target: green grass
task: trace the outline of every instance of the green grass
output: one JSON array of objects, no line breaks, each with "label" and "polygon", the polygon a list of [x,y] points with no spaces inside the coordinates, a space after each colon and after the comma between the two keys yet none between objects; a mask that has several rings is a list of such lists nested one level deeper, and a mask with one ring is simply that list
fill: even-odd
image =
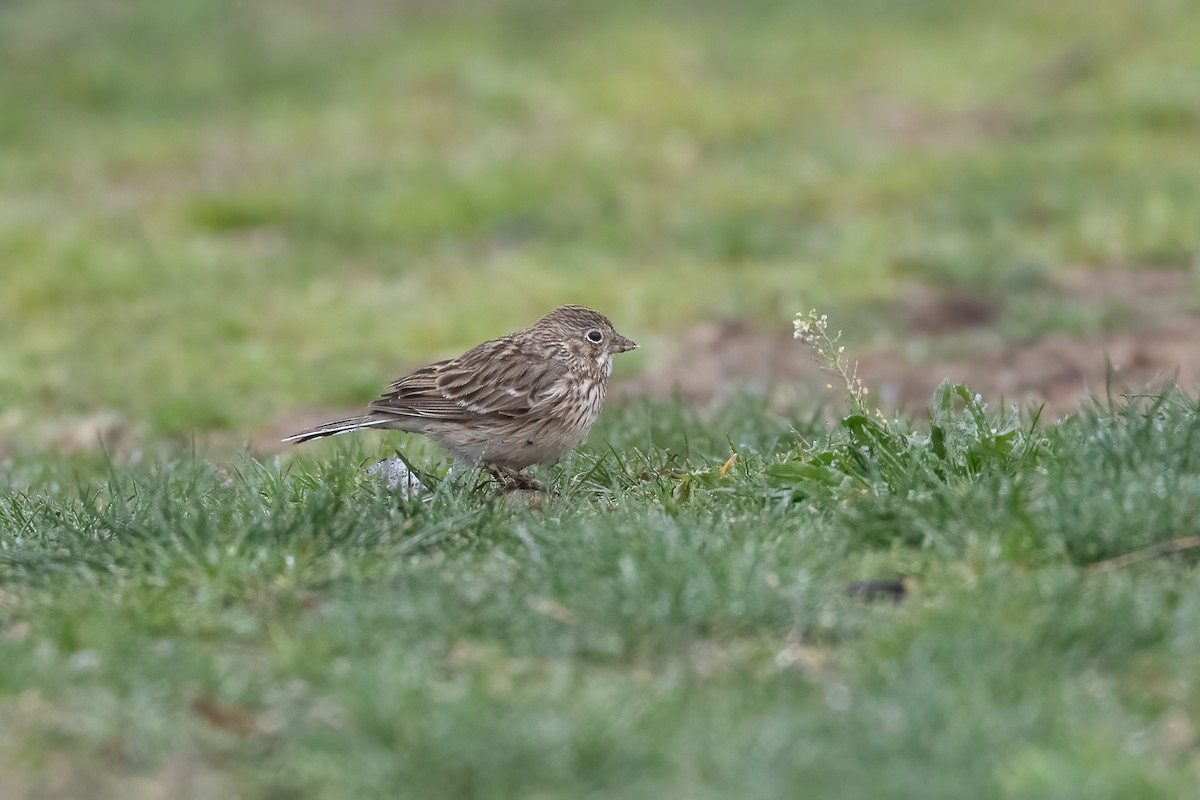
[{"label": "green grass", "polygon": [[426,4],[183,1],[104,3],[85,16],[57,3],[9,2],[0,15],[0,263],[5,264],[0,306],[0,432],[13,447],[40,446],[55,427],[105,407],[146,436],[268,426],[283,409],[361,405],[396,370],[520,326],[562,301],[594,304],[651,347],[696,320],[740,316],[783,328],[793,312],[815,306],[835,312],[858,337],[871,334],[903,281],[963,286],[1000,294],[1010,338],[1100,323],[1043,299],[1063,265],[1185,268],[1193,257],[1200,204],[1196,74],[1200,13],[1188,2],[908,2],[599,3],[569,9],[544,2]]},{"label": "green grass", "polygon": [[[1189,561],[1152,560],[1100,573],[1088,565],[1192,533],[1200,502],[1197,402],[1180,393],[1102,407],[1042,428],[989,412],[947,386],[922,429],[854,416],[832,430],[801,422],[799,431],[747,403],[705,423],[668,406],[647,406],[609,415],[590,447],[543,475],[556,490],[540,508],[475,492],[476,476],[451,471],[425,499],[400,500],[360,470],[375,457],[360,443],[339,443],[284,465],[183,459],[97,474],[85,468],[14,463],[0,510],[0,719],[0,769],[11,796],[216,797],[777,797],[804,794],[844,797],[1186,797],[1200,776],[1194,720],[1200,711],[1200,596]],[[845,594],[849,582],[904,574],[914,587],[902,604],[869,604]],[[724,477],[728,433],[740,457]]]},{"label": "green grass", "polygon": [[[1200,508],[1197,401],[1184,390],[1095,404],[1072,418],[1037,421],[989,409],[966,389],[944,384],[921,421],[852,414],[826,428],[824,408],[789,414],[746,397],[709,416],[645,402],[606,410],[589,446],[539,475],[556,490],[538,506],[491,496],[415,437],[367,435],[309,446],[272,461],[229,452],[246,433],[312,409],[360,406],[398,371],[517,327],[563,301],[597,306],[644,349],[618,362],[618,377],[654,364],[689,324],[730,317],[783,333],[796,311],[830,311],[852,346],[875,335],[902,341],[906,285],[995,297],[1002,310],[990,343],[1139,323],[1136,297],[1077,304],[1055,286],[1067,269],[1194,269],[1200,202],[1200,6],[1185,0],[631,3],[147,0],[70,5],[16,0],[0,5],[0,798],[223,798],[1186,798],[1200,781],[1200,635],[1194,553],[1110,561],[1193,535]],[[362,471],[400,445],[437,486],[423,499],[399,500]],[[869,603],[846,592],[854,582],[902,577],[911,588],[903,603]],[[1195,309],[1194,288],[1139,310]]]}]

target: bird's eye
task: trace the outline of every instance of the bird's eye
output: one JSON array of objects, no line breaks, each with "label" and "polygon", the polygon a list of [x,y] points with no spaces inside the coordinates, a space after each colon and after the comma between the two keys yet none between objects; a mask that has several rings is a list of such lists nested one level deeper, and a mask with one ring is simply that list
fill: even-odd
[{"label": "bird's eye", "polygon": [[599,344],[603,339],[603,335],[601,331],[597,330],[591,330],[586,334],[586,338],[591,342],[595,344]]}]

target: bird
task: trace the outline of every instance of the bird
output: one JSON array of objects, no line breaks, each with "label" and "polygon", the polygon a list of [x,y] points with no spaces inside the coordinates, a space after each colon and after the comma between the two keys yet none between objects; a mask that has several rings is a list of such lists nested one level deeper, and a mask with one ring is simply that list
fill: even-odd
[{"label": "bird", "polygon": [[566,305],[556,308],[525,329],[481,343],[457,357],[429,364],[393,381],[362,415],[330,422],[286,437],[283,442],[297,444],[318,438],[369,428],[394,429],[427,436],[458,461],[487,470],[503,488],[537,490],[542,484],[521,472],[528,466],[556,463],[586,439],[604,404],[614,356],[637,348],[638,344],[617,332],[607,316],[582,305]]}]

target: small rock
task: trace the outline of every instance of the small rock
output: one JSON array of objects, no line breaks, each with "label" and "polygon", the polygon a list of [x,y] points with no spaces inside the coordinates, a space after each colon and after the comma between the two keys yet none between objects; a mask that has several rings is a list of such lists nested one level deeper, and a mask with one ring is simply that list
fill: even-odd
[{"label": "small rock", "polygon": [[871,580],[852,582],[846,589],[847,596],[867,602],[890,601],[894,603],[899,603],[907,596],[909,589],[908,581],[904,579],[894,579],[892,580]]},{"label": "small rock", "polygon": [[401,458],[393,457],[381,461],[367,469],[368,475],[380,475],[386,482],[386,486],[389,491],[398,492],[402,499],[408,500],[424,493],[425,488],[417,476]]}]

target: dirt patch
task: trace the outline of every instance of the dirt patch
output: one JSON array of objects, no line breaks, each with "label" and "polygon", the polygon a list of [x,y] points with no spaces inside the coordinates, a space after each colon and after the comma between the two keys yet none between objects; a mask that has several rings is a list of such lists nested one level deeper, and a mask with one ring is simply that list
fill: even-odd
[{"label": "dirt patch", "polygon": [[981,294],[960,290],[946,292],[936,290],[926,286],[915,285],[904,291],[898,304],[902,317],[910,331],[925,336],[940,335],[971,328],[982,328],[995,324],[1000,318],[1002,306],[998,299]]},{"label": "dirt patch", "polygon": [[[927,359],[891,349],[868,353],[859,360],[859,374],[883,408],[919,411],[927,407],[937,385],[944,379],[965,383],[991,401],[1017,402],[1023,406],[1043,406],[1056,416],[1076,409],[1087,394],[1139,392],[1173,377],[1185,388],[1200,384],[1200,317],[1177,318],[1152,329],[1104,333],[1079,337],[1055,333],[1031,343],[969,357]],[[672,352],[640,376],[613,387],[615,396],[624,399],[645,395],[662,398],[676,396],[693,405],[714,406],[739,393],[794,396],[798,387],[808,387],[814,395],[831,380],[812,361],[808,350],[786,334],[761,333],[736,323],[695,326]]]},{"label": "dirt patch", "polygon": [[1141,269],[1100,271],[1081,267],[1067,270],[1058,282],[1058,287],[1069,300],[1084,303],[1104,301],[1118,301],[1145,310],[1144,304],[1189,295],[1196,290],[1197,276],[1195,269]]},{"label": "dirt patch", "polygon": [[[1000,302],[981,295],[914,286],[895,302],[896,317],[907,322],[903,340],[864,351],[859,358],[859,374],[884,409],[918,412],[926,408],[937,385],[944,379],[965,383],[993,403],[1014,402],[1027,407],[1045,406],[1047,414],[1060,415],[1076,410],[1087,395],[1139,393],[1173,378],[1186,389],[1200,385],[1200,314],[1178,310],[1164,311],[1194,293],[1195,277],[1187,270],[1143,270],[1103,272],[1071,269],[1054,288],[1065,304],[1127,304],[1134,327],[1079,335],[1052,333],[1037,340],[978,352],[955,346],[958,333],[993,325],[1001,312]],[[678,396],[692,405],[716,405],[742,392],[779,396],[782,401],[798,396],[820,397],[830,379],[815,366],[807,349],[793,339],[788,329],[767,333],[736,321],[696,325],[674,342],[637,377],[613,387],[617,398]]]},{"label": "dirt patch", "polygon": [[929,401],[936,386],[944,379],[965,383],[992,402],[1016,402],[1025,407],[1045,406],[1047,413],[1057,416],[1076,410],[1087,395],[1141,393],[1173,377],[1184,387],[1194,387],[1200,379],[1200,319],[1178,319],[1156,329],[1099,334],[1081,337],[1053,333],[1036,342],[968,359],[938,361],[930,363],[908,363],[876,353],[864,359],[860,372],[869,386],[877,386],[883,405],[913,410],[923,408]]}]

